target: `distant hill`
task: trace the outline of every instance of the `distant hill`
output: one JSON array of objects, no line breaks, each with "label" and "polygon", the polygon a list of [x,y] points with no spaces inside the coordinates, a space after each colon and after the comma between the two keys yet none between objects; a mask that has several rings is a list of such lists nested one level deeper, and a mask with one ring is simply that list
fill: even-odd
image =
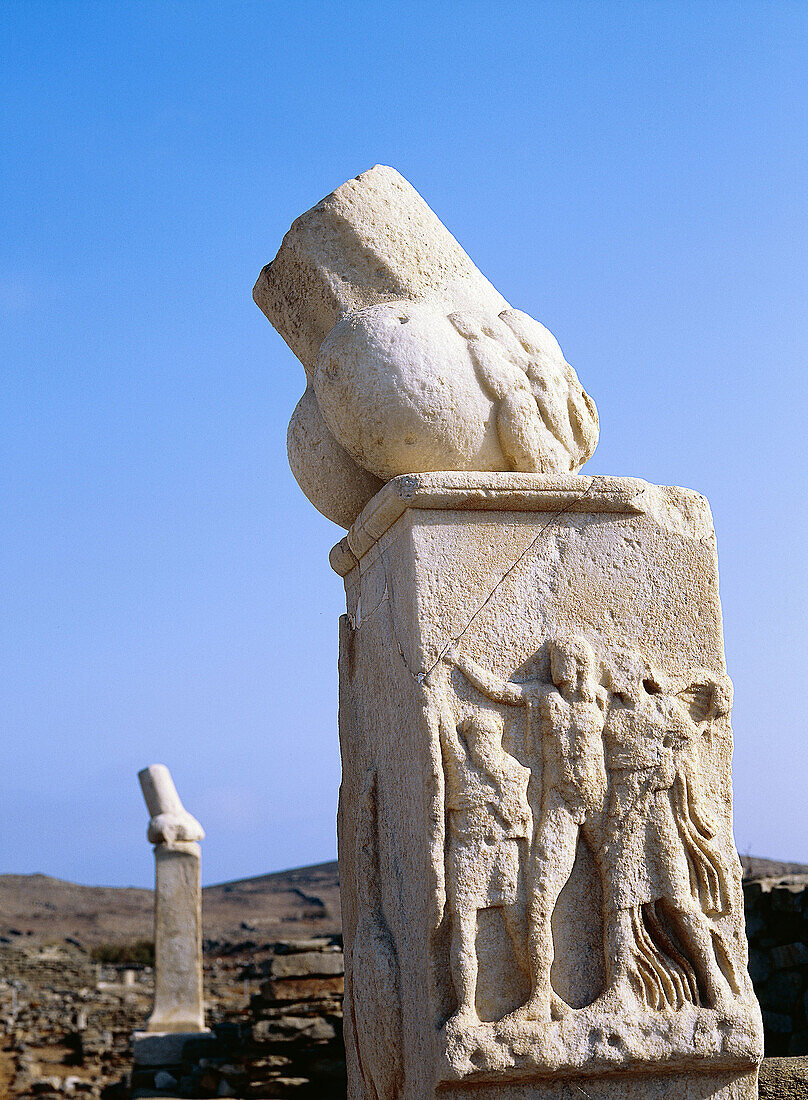
[{"label": "distant hill", "polygon": [[312,934],[329,935],[341,932],[341,921],[338,864],[334,861],[203,888],[203,924],[205,937],[230,940],[288,938]]},{"label": "distant hill", "polygon": [[744,871],[744,881],[755,881],[763,879],[774,879],[800,877],[808,877],[808,865],[797,863],[784,862],[753,856],[740,856]]},{"label": "distant hill", "polygon": [[[152,938],[153,891],[135,888],[83,886],[40,874],[26,875],[0,875],[0,936],[9,941],[74,939],[84,946]],[[203,930],[206,938],[240,942],[251,939],[257,942],[319,934],[330,935],[341,931],[338,872],[336,861],[203,888]]]},{"label": "distant hill", "polygon": [[[40,874],[20,875],[0,875],[0,938],[14,942],[74,939],[84,946],[151,938],[153,896],[150,890],[132,888],[83,886]],[[252,940],[259,943],[288,938],[335,934],[341,930],[338,869],[336,861],[205,887],[203,891],[203,925],[205,938],[233,942]],[[808,876],[808,865],[744,856],[742,860],[746,880]]]}]

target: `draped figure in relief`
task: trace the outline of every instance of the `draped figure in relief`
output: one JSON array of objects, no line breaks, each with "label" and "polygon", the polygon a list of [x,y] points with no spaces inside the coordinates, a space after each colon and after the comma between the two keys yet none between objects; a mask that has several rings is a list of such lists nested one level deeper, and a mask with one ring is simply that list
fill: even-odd
[{"label": "draped figure in relief", "polygon": [[731,874],[716,839],[717,829],[704,813],[699,749],[706,726],[715,717],[728,712],[731,690],[728,679],[700,671],[674,682],[656,674],[622,676],[611,669],[612,691],[604,729],[610,793],[601,860],[605,881],[605,933],[611,997],[638,1000],[649,1008],[678,1007],[686,1001],[723,1009],[739,990],[731,954],[714,921],[729,910]]},{"label": "draped figure in relief", "polygon": [[[525,755],[539,788],[527,861],[527,967],[531,982],[529,1001],[511,1015],[518,1020],[546,1020],[563,1015],[569,1008],[553,991],[550,978],[554,955],[552,913],[572,870],[580,835],[594,857],[602,886],[606,998],[617,1003],[653,1009],[676,1008],[687,1002],[724,1010],[739,989],[734,955],[715,922],[730,909],[732,873],[724,857],[717,828],[705,814],[700,749],[714,719],[729,713],[732,688],[726,676],[696,669],[674,679],[654,672],[638,652],[617,653],[612,661],[599,662],[587,640],[579,635],[556,635],[548,641],[550,679],[519,682],[499,678],[454,648],[445,657],[475,688],[497,704],[526,707]],[[497,897],[473,856],[474,867],[456,857],[447,863],[447,889],[454,898],[455,929],[464,946],[455,953],[476,976],[476,959],[472,959],[477,910]],[[447,797],[450,810],[470,799],[468,774],[456,765]],[[495,758],[513,760],[501,747],[501,730],[493,740]],[[472,899],[466,882],[488,884]],[[465,719],[468,728],[493,719]],[[445,760],[451,756],[443,733]],[[516,946],[514,921],[508,925]]]},{"label": "draped figure in relief", "polygon": [[446,879],[447,902],[452,924],[451,952],[453,977],[459,1004],[454,1018],[459,1022],[477,1022],[476,993],[478,970],[476,943],[478,910],[486,908],[500,908],[518,963],[526,970],[524,909],[521,904],[519,882],[523,848],[527,847],[533,821],[526,795],[530,772],[502,748],[502,718],[495,713],[482,711],[456,724],[448,707],[440,722],[440,736],[446,782],[447,836]]}]

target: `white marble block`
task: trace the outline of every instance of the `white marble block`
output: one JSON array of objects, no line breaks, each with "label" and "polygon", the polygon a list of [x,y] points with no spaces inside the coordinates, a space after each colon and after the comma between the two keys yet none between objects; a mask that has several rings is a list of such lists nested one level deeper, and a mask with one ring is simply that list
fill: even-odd
[{"label": "white marble block", "polygon": [[148,838],[155,846],[156,876],[155,887],[155,987],[153,1011],[146,1025],[147,1032],[196,1034],[205,1031],[203,997],[200,863],[201,851],[198,841],[205,837],[201,825],[183,807],[168,769],[163,765],[153,765],[138,774],[150,816]]},{"label": "white marble block", "polygon": [[347,528],[388,478],[409,472],[436,470],[510,470],[541,472],[576,470],[592,454],[598,438],[598,414],[552,334],[538,321],[510,305],[486,279],[412,186],[391,167],[377,166],[341,186],[293,223],[274,260],[263,269],[254,288],[255,301],[299,358],[306,372],[307,388],[291,419],[288,436],[289,460],[295,476],[312,503],[328,517]]},{"label": "white marble block", "polygon": [[341,626],[340,731],[343,771],[339,816],[339,849],[346,961],[346,1031],[350,1100],[528,1100],[753,1098],[763,1042],[760,1015],[747,972],[740,865],[732,840],[730,684],[725,668],[714,531],[707,501],[691,490],[654,486],[636,479],[503,473],[429,473],[394,478],[374,497],[330,558],[345,581],[348,609]]}]

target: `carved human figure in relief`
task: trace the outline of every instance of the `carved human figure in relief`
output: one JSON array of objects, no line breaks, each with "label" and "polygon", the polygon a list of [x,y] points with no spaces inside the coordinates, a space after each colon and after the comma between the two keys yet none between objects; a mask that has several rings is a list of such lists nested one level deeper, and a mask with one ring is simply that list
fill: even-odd
[{"label": "carved human figure in relief", "polygon": [[445,773],[448,844],[446,862],[447,905],[451,921],[451,954],[453,979],[459,1003],[455,1016],[456,1021],[477,1023],[476,994],[478,967],[476,945],[478,911],[485,908],[500,908],[519,964],[527,970],[524,911],[520,896],[520,868],[531,831],[532,817],[526,794],[530,772],[502,747],[502,720],[496,713],[481,711],[457,725],[448,707],[440,719],[440,736]]},{"label": "carved human figure in relief", "polygon": [[728,912],[730,874],[715,839],[716,829],[703,812],[699,748],[706,721],[729,710],[731,690],[728,679],[698,673],[684,682],[664,684],[663,677],[620,676],[611,670],[612,690],[604,731],[610,794],[600,861],[607,885],[604,891],[607,964],[610,981],[609,995],[621,1003],[634,999],[651,1008],[678,1007],[686,1000],[722,1010],[738,989],[732,957],[712,919]]},{"label": "carved human figure in relief", "polygon": [[500,704],[527,708],[525,758],[541,779],[537,813],[528,862],[528,967],[531,980],[531,998],[514,1016],[538,1021],[562,1014],[568,1008],[553,992],[549,978],[553,961],[552,912],[573,867],[579,833],[585,838],[600,874],[603,898],[606,999],[624,1007],[632,1003],[650,1009],[678,1008],[686,1001],[723,1010],[740,990],[732,946],[726,943],[715,920],[729,911],[733,871],[726,863],[716,829],[705,813],[700,753],[712,719],[729,713],[732,689],[728,678],[699,669],[675,678],[656,674],[636,651],[600,664],[584,637],[554,637],[549,643],[551,684],[541,679],[521,683],[496,677],[474,661],[453,649],[446,656],[483,695]]},{"label": "carved human figure in relief", "polygon": [[552,684],[539,680],[520,683],[498,679],[469,658],[453,650],[448,657],[476,688],[493,700],[506,705],[527,707],[526,752],[541,773],[541,810],[531,844],[528,879],[528,956],[531,992],[528,1002],[514,1014],[523,1019],[550,1019],[552,1014],[561,1015],[567,1006],[552,992],[550,974],[553,961],[552,911],[574,865],[578,836],[582,833],[596,859],[602,845],[603,819],[608,789],[602,737],[607,694],[598,681],[598,669],[593,650],[582,636],[552,638],[549,647]]}]

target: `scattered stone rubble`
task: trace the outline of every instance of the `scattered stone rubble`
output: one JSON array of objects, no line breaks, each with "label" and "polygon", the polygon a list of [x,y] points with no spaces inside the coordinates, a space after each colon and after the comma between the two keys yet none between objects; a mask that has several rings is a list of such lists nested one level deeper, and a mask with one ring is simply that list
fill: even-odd
[{"label": "scattered stone rubble", "polygon": [[[152,968],[98,965],[78,943],[44,944],[21,940],[0,945],[0,1100],[36,1097],[48,1100],[70,1096],[100,1100],[126,1100],[129,1096],[132,1032],[143,1025],[151,1009],[153,990]],[[210,1015],[222,1027],[246,1012],[250,996],[259,986],[238,979],[246,960],[236,952],[214,952],[206,960],[205,979]]]},{"label": "scattered stone rubble", "polygon": [[[0,1098],[55,1100],[71,1096],[93,1100],[127,1100],[131,1095],[282,1100],[344,1100],[346,1087],[342,1027],[343,958],[338,935],[270,943],[205,941],[206,1009],[215,1038],[186,1047],[184,1063],[155,1082],[155,1072],[131,1079],[131,1033],[144,1022],[151,1008],[152,970],[99,965],[77,943],[36,944],[19,937],[16,942],[0,944]],[[808,1054],[808,876],[748,882],[744,886],[751,973],[764,1011],[767,1057]],[[808,1095],[806,1062],[797,1058],[763,1063],[761,1096],[783,1096],[782,1073],[795,1074]]]},{"label": "scattered stone rubble", "polygon": [[128,1066],[131,1029],[142,1021],[151,1001],[150,974],[96,965],[80,947],[71,944],[51,945],[0,945],[0,1000],[3,1030],[2,1043],[7,1092],[2,1096],[25,1097],[75,1096],[98,1097]]},{"label": "scattered stone rubble", "polygon": [[780,880],[765,880],[744,884],[747,937],[749,941],[749,970],[763,1014],[766,1056],[808,1055],[808,875]]},{"label": "scattered stone rubble", "polygon": [[[342,1033],[343,957],[339,936],[256,945],[239,945],[238,955],[246,960],[237,977],[251,987],[259,986],[245,1011],[227,1021],[211,1022],[214,1040],[194,1039],[185,1044],[183,1062],[169,1073],[140,1070],[132,1078],[134,1096],[224,1097],[313,1100],[345,1100],[346,1076]],[[228,945],[209,945],[212,950],[230,952]]]},{"label": "scattered stone rubble", "polygon": [[206,1008],[214,1035],[187,1041],[182,1064],[168,1070],[132,1070],[131,1036],[149,1014],[152,995],[152,970],[99,966],[77,945],[0,946],[0,1015],[4,1033],[0,1038],[0,1097],[51,1100],[70,1096],[99,1100],[126,1100],[130,1097],[223,1097],[313,1100],[344,1100],[346,1088],[342,1024],[343,958],[339,936],[272,943],[206,941],[205,960]]}]

